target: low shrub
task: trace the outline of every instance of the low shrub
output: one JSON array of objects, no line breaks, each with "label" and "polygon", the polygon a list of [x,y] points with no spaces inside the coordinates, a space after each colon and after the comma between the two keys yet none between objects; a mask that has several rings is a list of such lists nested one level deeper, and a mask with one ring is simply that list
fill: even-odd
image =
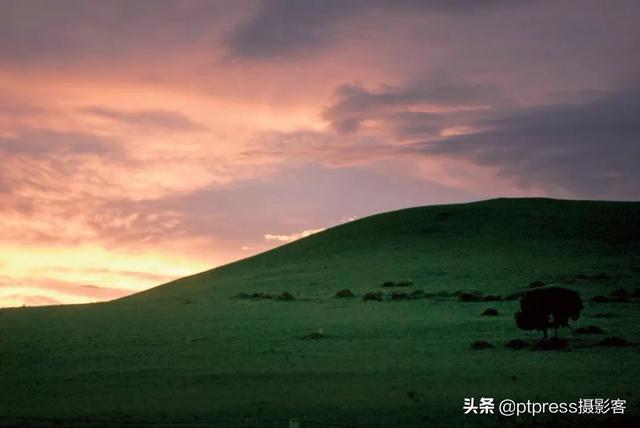
[{"label": "low shrub", "polygon": [[483,301],[483,297],[481,293],[477,292],[463,292],[458,295],[458,300],[461,302],[474,302]]},{"label": "low shrub", "polygon": [[382,287],[406,287],[411,286],[413,285],[413,281],[409,280],[404,280],[397,282],[391,281],[387,281],[382,284]]},{"label": "low shrub", "polygon": [[498,316],[499,314],[498,310],[494,308],[486,308],[481,314],[481,316]]},{"label": "low shrub", "polygon": [[367,292],[363,297],[364,302],[365,301],[383,301],[383,293],[381,292]]},{"label": "low shrub", "polygon": [[398,291],[394,291],[391,295],[392,300],[406,300],[410,299],[410,297],[408,293]]},{"label": "low shrub", "polygon": [[481,340],[475,340],[471,345],[471,349],[476,350],[480,350],[494,348],[494,345],[489,342]]},{"label": "low shrub", "polygon": [[416,290],[411,293],[410,294],[411,298],[415,299],[427,297],[427,294],[422,290]]},{"label": "low shrub", "polygon": [[355,297],[355,295],[351,290],[347,289],[341,289],[343,290],[339,290],[336,294],[335,297],[340,298],[350,298]]},{"label": "low shrub", "polygon": [[318,340],[325,339],[329,338],[329,336],[325,334],[323,329],[319,329],[316,331],[299,337],[300,340]]},{"label": "low shrub", "polygon": [[513,339],[508,341],[505,345],[508,349],[512,349],[517,350],[524,349],[529,347],[529,343],[523,340],[519,339]]},{"label": "low shrub", "polygon": [[287,292],[282,292],[279,296],[278,294],[277,300],[282,301],[294,301],[295,299],[295,298],[291,293]]}]

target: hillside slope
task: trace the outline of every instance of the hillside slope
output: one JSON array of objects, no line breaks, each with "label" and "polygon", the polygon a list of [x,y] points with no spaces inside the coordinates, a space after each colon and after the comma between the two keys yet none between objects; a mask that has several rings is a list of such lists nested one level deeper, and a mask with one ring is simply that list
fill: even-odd
[{"label": "hillside slope", "polygon": [[473,203],[412,208],[373,216],[339,226],[268,252],[162,286],[123,300],[130,302],[154,301],[158,299],[221,299],[240,292],[271,291],[287,291],[310,297],[319,297],[344,287],[362,291],[374,288],[384,280],[410,279],[434,291],[451,291],[451,287],[472,287],[499,292],[527,285],[533,279],[560,282],[576,274],[615,269],[618,275],[632,273],[639,267],[638,260],[628,256],[637,251],[640,240],[640,203],[570,201],[537,198],[533,199],[499,199]]},{"label": "hillside slope", "polygon": [[[628,413],[612,422],[633,423],[638,416],[640,369],[637,359],[640,325],[637,297],[605,303],[586,302],[595,295],[609,295],[621,287],[631,293],[640,285],[640,203],[567,201],[544,199],[499,199],[474,203],[414,208],[378,215],[348,223],[248,259],[182,279],[114,302],[88,305],[10,309],[0,310],[0,424],[117,426],[126,423],[149,423],[155,426],[196,425],[226,422],[224,426],[285,426],[289,417],[360,426],[475,426],[509,422],[494,415],[475,419],[461,412],[464,397],[489,397],[547,401],[567,401],[593,397],[627,399]],[[632,345],[616,349],[596,346],[601,337],[561,333],[570,340],[569,352],[512,351],[503,343],[516,337],[532,343],[540,334],[519,331],[512,320],[519,301],[504,297],[524,289],[535,279],[576,289],[585,301],[585,310],[575,326],[598,325],[609,335],[625,337]],[[498,301],[461,302],[453,293],[458,290],[497,295]],[[586,426],[611,424],[609,417],[563,419],[557,423]],[[381,287],[384,281],[412,280],[412,285],[398,289]],[[469,349],[474,340],[488,340],[496,347],[480,351]],[[384,301],[362,301],[362,294],[372,291],[384,292]],[[392,300],[393,290],[415,294],[421,298]],[[356,298],[334,298],[337,290],[349,288]],[[480,313],[489,306],[499,311],[499,317],[480,317]],[[286,291],[296,300],[282,301],[276,297]]]}]

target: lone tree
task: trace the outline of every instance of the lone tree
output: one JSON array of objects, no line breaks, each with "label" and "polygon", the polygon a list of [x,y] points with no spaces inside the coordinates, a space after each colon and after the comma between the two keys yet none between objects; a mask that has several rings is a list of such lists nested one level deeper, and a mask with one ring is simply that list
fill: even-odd
[{"label": "lone tree", "polygon": [[546,287],[544,288],[537,288],[527,292],[520,302],[520,311],[515,313],[515,321],[518,327],[523,330],[539,330],[543,332],[544,338],[547,338],[547,332],[549,328],[554,328],[556,337],[558,327],[568,327],[569,319],[573,320],[577,320],[583,307],[582,300],[577,292],[565,288],[557,287]]}]

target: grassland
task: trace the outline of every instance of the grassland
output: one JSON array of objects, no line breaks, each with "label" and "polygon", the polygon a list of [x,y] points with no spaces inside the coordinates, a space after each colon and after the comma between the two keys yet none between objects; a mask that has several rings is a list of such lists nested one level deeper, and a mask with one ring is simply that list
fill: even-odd
[{"label": "grassland", "polygon": [[[587,303],[594,295],[608,296],[620,287],[631,292],[640,286],[640,203],[567,201],[544,199],[500,199],[475,203],[414,208],[382,214],[345,224],[260,255],[176,281],[121,300],[98,304],[0,310],[0,425],[129,425],[210,426],[215,420],[222,426],[285,426],[290,417],[354,426],[397,426],[594,425],[638,425],[640,370],[640,315],[637,297],[626,302]],[[571,341],[568,351],[510,350],[503,346],[510,339],[536,340],[540,333],[519,331],[512,320],[519,300],[460,302],[453,293],[458,290],[505,296],[523,290],[535,279],[577,290],[586,302],[583,314],[574,326],[598,325],[609,335],[625,337],[632,346],[610,349],[595,345],[601,337],[560,332]],[[522,418],[461,414],[464,397],[489,397],[544,401],[573,401],[582,398],[626,398],[626,416],[569,416]],[[384,281],[412,280],[401,292],[424,291],[426,297],[394,301],[388,296],[394,289],[380,287]],[[254,292],[275,296],[283,292],[292,293],[295,301],[250,297]],[[362,301],[362,295],[372,290],[385,292],[385,301]],[[470,350],[473,340],[487,340],[496,346],[485,350]],[[300,339],[320,328],[326,337],[318,340]],[[334,298],[339,289],[351,289],[355,298]],[[481,317],[480,313],[489,306],[498,310],[499,316]]]}]

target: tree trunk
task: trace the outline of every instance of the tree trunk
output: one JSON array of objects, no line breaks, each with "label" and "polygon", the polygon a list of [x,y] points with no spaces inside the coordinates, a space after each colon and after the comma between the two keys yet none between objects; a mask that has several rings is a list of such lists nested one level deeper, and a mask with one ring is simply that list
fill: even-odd
[{"label": "tree trunk", "polygon": [[547,332],[547,328],[544,328],[543,331],[543,337],[545,340],[548,336]]}]

